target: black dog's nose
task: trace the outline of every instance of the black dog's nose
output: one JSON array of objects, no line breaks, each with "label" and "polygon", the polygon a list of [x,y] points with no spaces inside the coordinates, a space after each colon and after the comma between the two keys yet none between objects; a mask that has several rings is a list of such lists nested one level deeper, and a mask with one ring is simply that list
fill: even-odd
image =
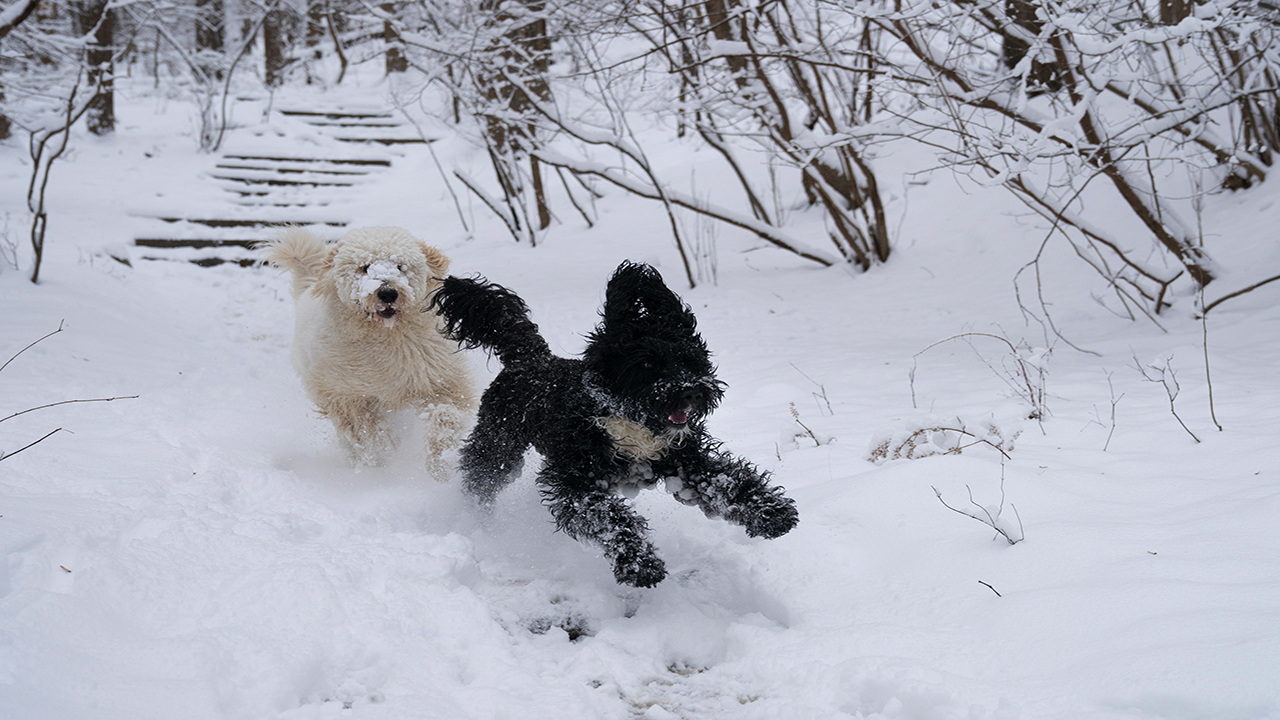
[{"label": "black dog's nose", "polygon": [[380,287],[376,293],[376,297],[382,302],[389,304],[394,303],[398,299],[399,293],[395,288],[387,287]]},{"label": "black dog's nose", "polygon": [[699,407],[704,403],[705,397],[704,392],[699,388],[687,388],[681,392],[679,397],[680,401],[687,406],[694,407]]}]

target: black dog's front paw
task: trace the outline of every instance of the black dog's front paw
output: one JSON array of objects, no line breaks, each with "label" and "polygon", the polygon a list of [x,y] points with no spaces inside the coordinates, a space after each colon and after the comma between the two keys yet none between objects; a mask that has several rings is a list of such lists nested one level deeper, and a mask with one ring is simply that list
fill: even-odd
[{"label": "black dog's front paw", "polygon": [[769,502],[743,512],[742,524],[749,536],[770,539],[780,537],[794,528],[798,523],[798,511],[792,499],[779,495],[774,495],[769,498]]},{"label": "black dog's front paw", "polygon": [[625,553],[616,558],[614,564],[614,575],[617,583],[640,587],[654,587],[666,577],[665,563],[651,551],[641,553]]}]

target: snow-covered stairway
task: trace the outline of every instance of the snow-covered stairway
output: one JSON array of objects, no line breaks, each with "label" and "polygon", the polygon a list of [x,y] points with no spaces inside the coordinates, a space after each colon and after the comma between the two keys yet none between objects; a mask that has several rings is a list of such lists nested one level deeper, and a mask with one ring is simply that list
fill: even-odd
[{"label": "snow-covered stairway", "polygon": [[384,145],[421,144],[428,142],[416,130],[389,112],[374,110],[344,109],[321,111],[301,109],[282,109],[280,114],[298,119],[314,127],[326,129],[337,141],[357,143],[378,143]]},{"label": "snow-covered stairway", "polygon": [[248,267],[260,259],[253,248],[274,235],[284,224],[311,227],[324,237],[336,237],[352,220],[345,208],[366,192],[403,152],[398,146],[428,142],[416,130],[383,109],[311,103],[275,110],[266,124],[240,130],[227,141],[227,148],[200,179],[212,192],[186,196],[182,207],[153,208],[143,213],[133,243],[143,249],[141,259],[189,261],[206,267],[230,263]]}]

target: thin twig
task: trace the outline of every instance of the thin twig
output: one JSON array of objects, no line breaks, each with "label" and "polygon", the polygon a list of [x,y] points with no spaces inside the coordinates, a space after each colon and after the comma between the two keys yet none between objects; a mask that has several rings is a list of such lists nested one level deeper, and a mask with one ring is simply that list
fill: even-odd
[{"label": "thin twig", "polygon": [[33,411],[69,404],[95,402],[108,402],[121,399],[135,399],[140,396],[124,396],[104,398],[88,399],[78,399],[62,401],[30,408],[0,419],[0,423]]},{"label": "thin twig", "polygon": [[[1176,374],[1170,365],[1171,357],[1166,360],[1163,368],[1152,365],[1142,366],[1135,356],[1134,358],[1139,370],[1147,381],[1160,384],[1165,388],[1170,404],[1171,413],[1183,428],[1197,443],[1202,442],[1185,423],[1176,412],[1175,401],[1180,391],[1180,387],[1176,379]],[[1146,371],[1147,367],[1159,373],[1159,377],[1154,377]]]},{"label": "thin twig", "polygon": [[1111,401],[1111,427],[1106,440],[1103,450],[1107,451],[1116,427],[1116,408],[1119,401],[1125,396],[1123,392],[1120,397],[1116,397],[1114,391],[1111,374],[1108,374],[1108,382]]},{"label": "thin twig", "polygon": [[1228,294],[1203,307],[1202,314],[1206,314],[1212,309],[1221,303],[1225,301],[1253,291],[1272,282],[1280,280],[1280,274],[1266,279],[1242,289]]},{"label": "thin twig", "polygon": [[13,452],[7,453],[0,452],[0,461],[5,460],[41,442],[56,433],[65,430],[62,428],[57,428],[31,443]]},{"label": "thin twig", "polygon": [[975,434],[961,428],[938,427],[936,428],[923,428],[914,434],[932,430],[950,431],[969,436],[975,438],[974,442],[964,446],[957,446],[956,450],[957,454],[961,450],[980,443],[986,444],[995,449],[1003,455],[1005,459],[1011,459],[1011,456],[1001,447],[984,438],[979,437]]},{"label": "thin twig", "polygon": [[978,580],[979,583],[987,587],[993,591],[998,597],[1002,597],[1001,593],[998,592],[994,587],[987,583],[981,580]]},{"label": "thin twig", "polygon": [[[826,394],[825,387],[811,378],[797,367],[794,363],[789,363],[795,370],[808,380],[819,388],[820,392],[810,392],[815,399],[821,398],[825,403],[829,414],[834,415],[830,401]],[[821,411],[821,404],[819,408]]]},{"label": "thin twig", "polygon": [[799,412],[793,403],[789,403],[790,410],[795,422],[803,428],[806,432],[814,441],[816,446],[821,446],[822,443],[820,442],[813,431],[800,420]]},{"label": "thin twig", "polygon": [[[1207,320],[1207,313],[1203,312],[1201,314],[1203,340],[1203,344],[1206,378],[1208,393],[1208,399],[1211,418],[1213,422],[1220,432],[1223,431],[1223,427],[1216,417],[1216,412],[1213,394],[1213,388],[1210,369],[1208,343]],[[1203,289],[1201,286],[1200,291],[1200,302],[1203,307]]]},{"label": "thin twig", "polygon": [[61,320],[59,326],[56,330],[45,335],[33,342],[16,353],[7,361],[2,365],[0,365],[0,371],[2,371],[15,359],[27,350],[46,339],[63,331],[65,320]]},{"label": "thin twig", "polygon": [[941,493],[936,487],[931,486],[940,502],[947,508],[957,513],[978,521],[990,527],[1006,540],[1011,546],[1025,539],[1025,535],[1020,518],[1015,507],[1014,512],[1018,519],[1020,530],[1020,537],[1015,540],[1004,530],[998,527],[987,510],[973,501],[971,488],[966,484],[971,503],[983,509],[986,519],[973,513],[962,510],[952,506],[946,502]]},{"label": "thin twig", "polygon": [[983,337],[999,340],[1009,347],[1011,355],[1017,364],[1017,372],[1005,369],[1008,376],[1003,375],[970,344],[980,359],[1004,382],[1020,397],[1028,402],[1032,409],[1031,419],[1037,419],[1044,433],[1043,419],[1048,413],[1044,400],[1044,369],[1037,367],[1040,382],[1033,381],[1027,362],[1019,353],[1017,347],[1006,337],[992,333],[978,332],[965,332],[935,342],[913,355],[913,367],[910,375],[912,383],[913,407],[915,406],[914,391],[914,375],[916,358],[933,348],[946,342],[973,337]]}]

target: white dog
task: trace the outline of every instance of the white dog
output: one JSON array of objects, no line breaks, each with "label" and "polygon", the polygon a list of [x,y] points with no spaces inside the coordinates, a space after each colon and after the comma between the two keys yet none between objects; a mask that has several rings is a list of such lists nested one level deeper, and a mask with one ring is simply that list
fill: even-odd
[{"label": "white dog", "polygon": [[439,334],[437,314],[422,312],[451,262],[445,255],[398,227],[351,229],[336,245],[327,245],[320,237],[300,228],[288,229],[268,245],[267,261],[292,272],[292,294],[296,303],[296,328],[292,348],[293,363],[310,398],[332,422],[342,445],[356,465],[379,464],[395,442],[387,420],[394,412],[412,408],[426,423],[427,468],[443,480],[442,452],[461,443],[477,401],[470,371],[456,344]]}]

